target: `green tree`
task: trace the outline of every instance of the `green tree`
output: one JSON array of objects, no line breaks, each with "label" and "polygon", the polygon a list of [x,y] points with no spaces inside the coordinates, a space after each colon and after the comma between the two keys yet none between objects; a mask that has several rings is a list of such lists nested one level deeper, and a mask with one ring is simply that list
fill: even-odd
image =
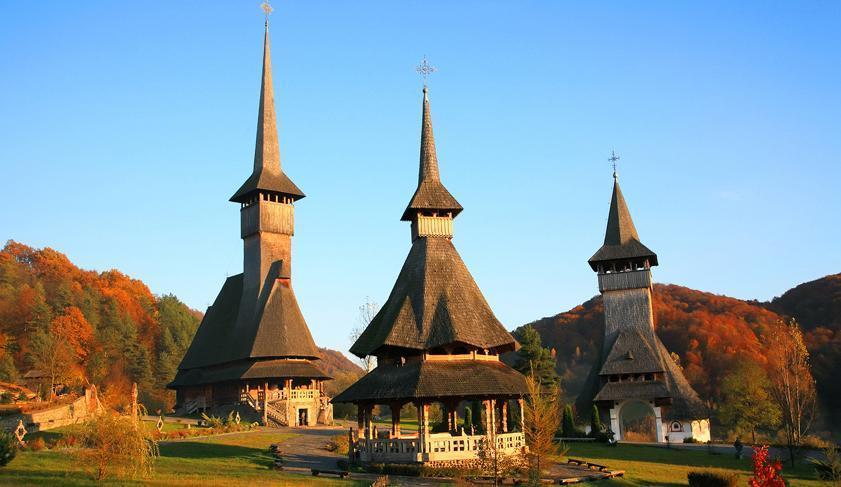
[{"label": "green tree", "polygon": [[568,438],[572,438],[581,436],[579,431],[575,428],[574,413],[572,405],[567,404],[563,410],[562,419],[561,432],[562,436]]},{"label": "green tree", "polygon": [[602,425],[599,410],[597,406],[594,403],[591,410],[591,419],[590,423],[591,429],[591,435],[595,437],[602,429]]},{"label": "green tree", "polygon": [[463,426],[463,431],[468,435],[472,434],[473,424],[472,411],[470,407],[466,407],[464,411]]},{"label": "green tree", "polygon": [[781,412],[779,407],[774,401],[770,394],[770,383],[766,372],[753,361],[743,360],[737,364],[733,371],[723,378],[721,389],[722,399],[719,409],[718,416],[722,423],[734,428],[738,434],[750,433],[754,444],[756,443],[756,429],[778,427],[781,417]]},{"label": "green tree", "polygon": [[555,369],[555,363],[550,350],[542,346],[541,337],[535,328],[530,325],[526,325],[517,333],[517,338],[520,343],[521,347],[518,353],[514,368],[525,375],[533,375],[544,389],[550,388],[556,386],[560,381]]},{"label": "green tree", "polygon": [[481,405],[479,401],[473,401],[471,405],[472,423],[477,433],[480,433],[484,431],[482,420],[482,409]]}]

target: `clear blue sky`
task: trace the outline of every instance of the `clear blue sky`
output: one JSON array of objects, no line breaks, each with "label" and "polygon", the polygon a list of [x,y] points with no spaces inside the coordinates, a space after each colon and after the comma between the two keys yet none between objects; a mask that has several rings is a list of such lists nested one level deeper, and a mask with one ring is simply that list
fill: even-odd
[{"label": "clear blue sky", "polygon": [[[416,185],[422,83],[413,68],[425,53],[438,68],[429,85],[443,181],[466,209],[456,221],[454,242],[494,310],[508,328],[570,308],[597,293],[596,279],[586,263],[603,238],[611,188],[610,149],[620,152],[620,180],[643,242],[660,255],[655,279],[740,298],[769,299],[798,283],[841,271],[841,196],[841,38],[839,2],[564,2],[491,1],[276,2],[272,23],[274,75],[284,169],[308,196],[297,204],[294,288],[318,343],[346,351],[349,331],[366,296],[383,303],[410,247],[410,230],[399,218]],[[0,238],[59,249],[84,269],[118,269],[147,283],[155,293],[173,293],[202,311],[214,298],[226,276],[242,272],[238,206],[226,201],[251,171],[260,75],[262,17],[257,1],[228,2],[5,1],[0,4]]]}]

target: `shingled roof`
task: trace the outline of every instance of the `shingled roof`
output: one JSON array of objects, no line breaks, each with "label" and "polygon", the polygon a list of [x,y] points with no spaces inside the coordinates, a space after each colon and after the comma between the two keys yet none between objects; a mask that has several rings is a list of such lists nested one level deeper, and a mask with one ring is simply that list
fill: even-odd
[{"label": "shingled roof", "polygon": [[401,218],[402,221],[411,221],[413,215],[420,211],[428,211],[451,212],[454,217],[462,211],[462,207],[441,182],[439,171],[428,96],[428,89],[424,86],[423,93],[422,124],[418,186]]},{"label": "shingled roof", "polygon": [[403,365],[393,364],[380,365],[333,399],[333,402],[382,402],[391,400],[456,397],[463,398],[498,396],[519,396],[527,393],[526,377],[500,361],[466,360],[455,361],[419,361]]},{"label": "shingled roof", "polygon": [[203,368],[184,370],[179,370],[175,379],[166,387],[173,388],[188,385],[198,385],[240,380],[277,378],[279,377],[288,378],[327,379],[332,379],[307,360],[277,359],[279,360],[250,360],[242,361],[217,367]]},{"label": "shingled roof", "polygon": [[655,343],[645,337],[640,329],[630,329],[619,332],[601,368],[599,374],[603,376],[617,374],[641,374],[659,372],[663,372],[665,369]]},{"label": "shingled roof", "polygon": [[291,357],[319,359],[319,353],[297,303],[294,293],[287,280],[277,279],[277,275],[269,275],[270,288],[258,302],[253,314],[241,313],[243,274],[238,274],[227,279],[215,301],[208,309],[178,369],[186,370],[249,359]]},{"label": "shingled roof", "polygon": [[644,259],[648,259],[650,266],[658,266],[656,254],[641,243],[617,179],[615,177],[607,226],[603,245],[588,261],[593,270],[597,270],[599,263],[615,261],[622,261]]},{"label": "shingled roof", "polygon": [[254,193],[260,190],[279,193],[289,196],[296,200],[305,196],[301,190],[286,176],[281,167],[279,153],[279,148],[273,90],[268,22],[265,31],[261,90],[259,107],[253,172],[229,200],[235,202],[244,202],[251,198]]},{"label": "shingled roof", "polygon": [[408,256],[399,274],[393,289],[386,302],[351,348],[351,352],[361,357],[374,354],[383,347],[393,347],[416,350],[426,350],[449,344],[467,344],[483,349],[493,349],[500,353],[517,349],[516,341],[497,319],[449,238],[418,238],[413,242]]}]

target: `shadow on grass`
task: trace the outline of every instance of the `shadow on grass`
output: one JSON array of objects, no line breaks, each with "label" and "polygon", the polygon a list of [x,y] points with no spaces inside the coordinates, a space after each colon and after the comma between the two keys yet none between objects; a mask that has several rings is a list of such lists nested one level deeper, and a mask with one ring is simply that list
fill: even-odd
[{"label": "shadow on grass", "polygon": [[269,453],[256,448],[204,442],[182,441],[164,444],[160,446],[160,451],[161,457],[167,457],[197,459],[210,458],[230,458],[234,457],[252,459],[258,462],[268,464],[270,460]]}]

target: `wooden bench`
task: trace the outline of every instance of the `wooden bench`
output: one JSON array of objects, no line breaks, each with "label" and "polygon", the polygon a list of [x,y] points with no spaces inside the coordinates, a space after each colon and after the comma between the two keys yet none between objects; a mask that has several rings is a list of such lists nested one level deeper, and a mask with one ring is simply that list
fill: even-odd
[{"label": "wooden bench", "polygon": [[590,468],[595,468],[599,471],[605,471],[609,468],[606,466],[589,462],[585,464]]},{"label": "wooden bench", "polygon": [[342,479],[348,478],[350,475],[350,471],[336,470],[326,470],[311,468],[311,472],[313,476],[317,476],[322,473],[324,474],[335,475]]},{"label": "wooden bench", "polygon": [[569,458],[568,460],[568,464],[579,465],[583,465],[587,464],[587,462],[582,460],[572,459],[574,458]]}]

